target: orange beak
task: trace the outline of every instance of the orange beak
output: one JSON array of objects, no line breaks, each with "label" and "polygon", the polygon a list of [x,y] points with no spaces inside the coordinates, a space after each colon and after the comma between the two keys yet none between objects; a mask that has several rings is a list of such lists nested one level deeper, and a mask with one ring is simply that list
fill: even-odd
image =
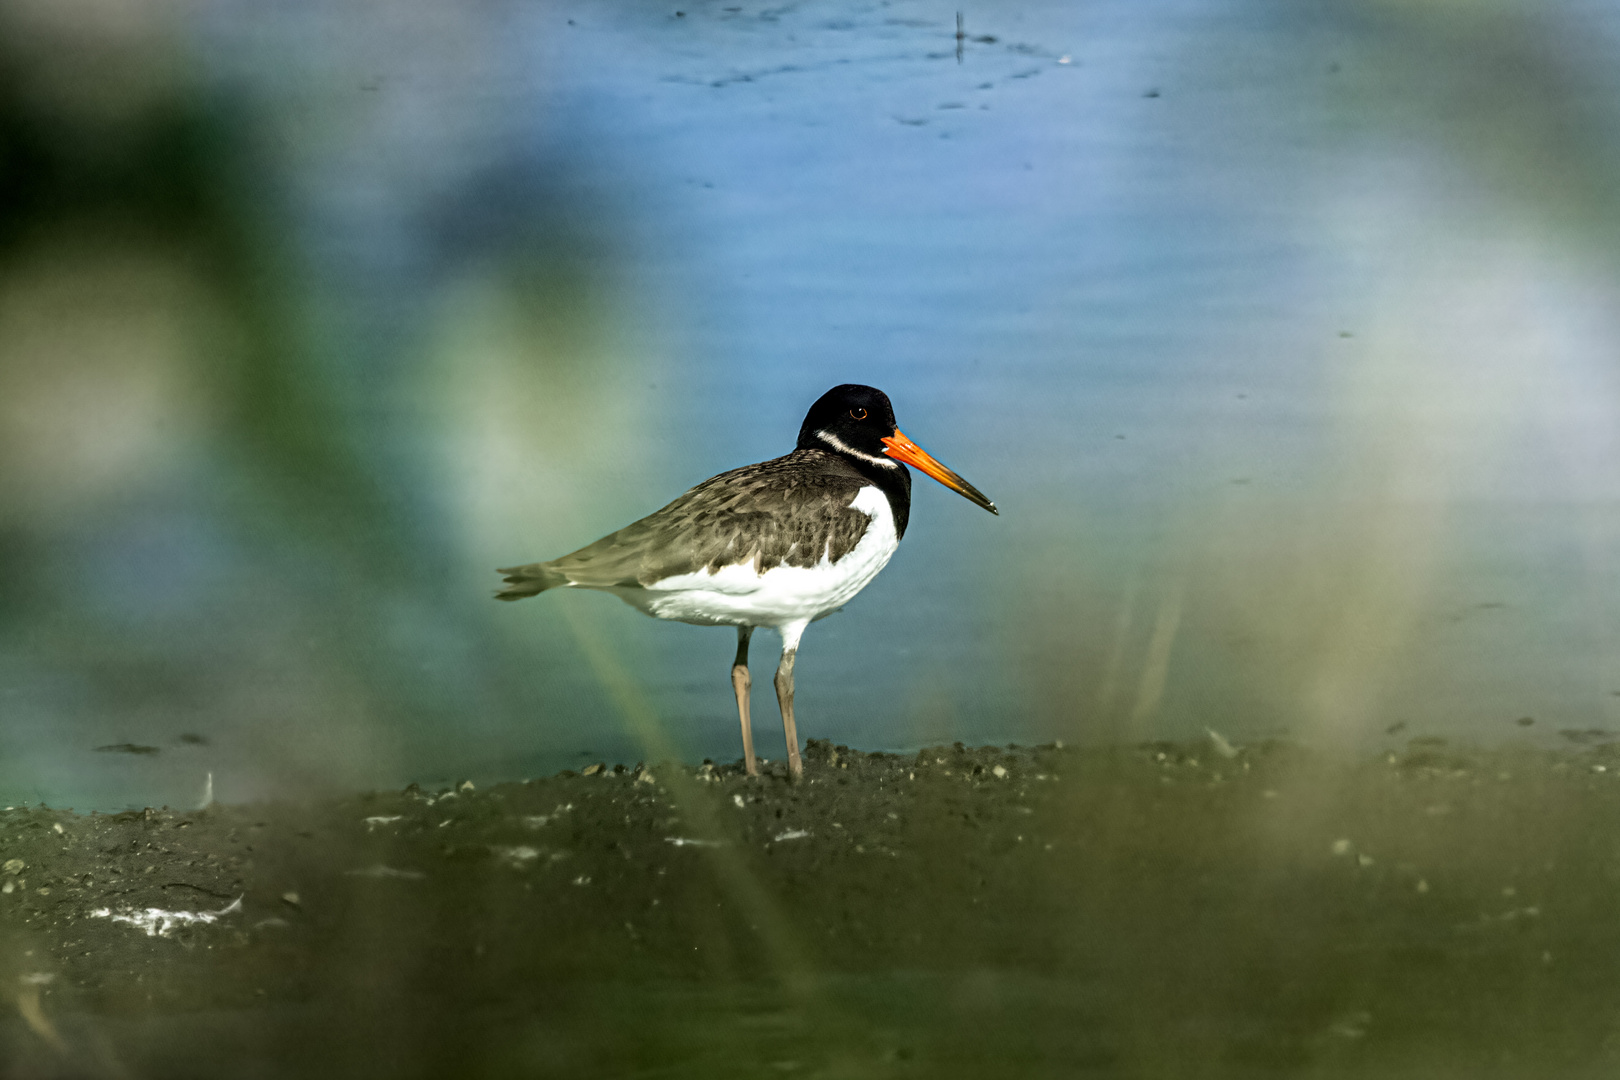
[{"label": "orange beak", "polygon": [[896,428],[893,436],[881,438],[886,447],[885,454],[919,470],[983,508],[999,516],[999,512],[994,503],[961,477],[935,459]]}]

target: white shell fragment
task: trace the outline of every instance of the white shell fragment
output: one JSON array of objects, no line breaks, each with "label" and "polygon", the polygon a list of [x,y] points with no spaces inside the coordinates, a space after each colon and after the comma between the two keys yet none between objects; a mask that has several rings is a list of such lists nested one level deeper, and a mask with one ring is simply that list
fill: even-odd
[{"label": "white shell fragment", "polygon": [[1239,747],[1235,746],[1221,734],[1210,728],[1206,728],[1206,732],[1213,748],[1222,758],[1231,759],[1238,757],[1241,751]]},{"label": "white shell fragment", "polygon": [[108,908],[95,909],[90,913],[92,917],[105,918],[134,927],[149,936],[169,938],[179,929],[190,926],[212,924],[225,915],[237,914],[242,911],[242,897],[238,898],[218,912],[201,912],[170,910],[153,907],[115,912]]},{"label": "white shell fragment", "polygon": [[525,844],[515,846],[499,846],[491,848],[492,853],[516,867],[520,867],[537,859],[541,853],[539,849]]}]

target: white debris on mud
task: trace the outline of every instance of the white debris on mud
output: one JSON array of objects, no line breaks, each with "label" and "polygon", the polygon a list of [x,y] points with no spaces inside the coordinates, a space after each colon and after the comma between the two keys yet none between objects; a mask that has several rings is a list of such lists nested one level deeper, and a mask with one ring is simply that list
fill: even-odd
[{"label": "white debris on mud", "polygon": [[514,846],[494,846],[490,848],[492,854],[513,866],[522,866],[538,859],[541,853],[540,849],[527,845],[518,845]]},{"label": "white debris on mud", "polygon": [[1206,733],[1214,749],[1222,758],[1233,759],[1239,756],[1242,748],[1236,746],[1220,733],[1211,728],[1206,728]]},{"label": "white debris on mud", "polygon": [[178,930],[189,926],[212,924],[225,915],[237,914],[242,911],[242,898],[238,897],[228,906],[216,912],[198,912],[169,910],[153,907],[142,909],[131,909],[115,912],[108,908],[95,909],[90,913],[92,917],[105,918],[134,927],[149,936],[169,938]]}]

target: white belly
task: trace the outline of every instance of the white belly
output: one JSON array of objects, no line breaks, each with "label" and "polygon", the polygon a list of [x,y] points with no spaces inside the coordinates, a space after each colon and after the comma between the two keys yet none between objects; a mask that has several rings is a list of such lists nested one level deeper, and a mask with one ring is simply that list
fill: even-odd
[{"label": "white belly", "polygon": [[707,569],[659,580],[643,589],[615,588],[608,591],[654,617],[703,625],[740,625],[779,628],[822,618],[842,607],[873,579],[893,555],[899,543],[889,502],[875,485],[861,488],[850,505],[868,516],[872,521],[855,547],[834,564],[824,552],[820,561],[812,567],[777,566],[760,574],[752,563],[724,567],[712,573]]}]

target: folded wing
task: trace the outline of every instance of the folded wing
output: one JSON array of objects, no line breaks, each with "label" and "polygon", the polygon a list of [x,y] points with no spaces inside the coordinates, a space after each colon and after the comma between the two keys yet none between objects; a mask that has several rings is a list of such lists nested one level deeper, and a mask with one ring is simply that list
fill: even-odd
[{"label": "folded wing", "polygon": [[751,562],[762,573],[779,565],[811,567],[825,558],[835,563],[857,544],[871,519],[849,505],[867,481],[840,458],[817,449],[803,449],[777,459],[724,473],[696,486],[659,511],[570,554],[554,560],[500,570],[507,583],[495,598],[515,601],[561,585],[590,588],[647,588],[673,576]]}]

